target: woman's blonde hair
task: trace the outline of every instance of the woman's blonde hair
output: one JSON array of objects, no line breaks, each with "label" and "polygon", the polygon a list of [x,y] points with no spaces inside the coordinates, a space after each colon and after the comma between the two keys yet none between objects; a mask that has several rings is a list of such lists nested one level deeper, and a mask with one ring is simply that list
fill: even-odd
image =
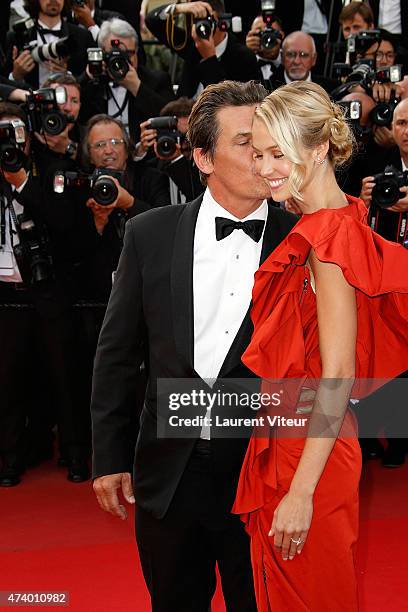
[{"label": "woman's blonde hair", "polygon": [[255,111],[255,116],[264,121],[273,139],[281,151],[293,163],[288,181],[289,189],[293,197],[302,200],[301,191],[306,172],[306,168],[303,149],[310,150],[329,141],[328,158],[335,169],[348,161],[353,152],[354,138],[351,130],[345,119],[343,109],[332,102],[324,89],[315,83],[303,81],[297,81],[278,88],[269,95],[265,99]]}]

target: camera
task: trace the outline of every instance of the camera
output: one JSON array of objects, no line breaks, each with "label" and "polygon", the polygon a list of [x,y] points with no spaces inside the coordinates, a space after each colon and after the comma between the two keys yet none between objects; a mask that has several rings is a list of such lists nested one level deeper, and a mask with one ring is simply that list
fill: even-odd
[{"label": "camera", "polygon": [[18,226],[18,231],[20,242],[12,248],[22,277],[25,282],[33,284],[49,281],[53,278],[53,274],[52,259],[47,250],[47,240],[44,234],[40,232],[34,222],[25,212],[17,216]]},{"label": "camera", "polygon": [[87,5],[86,4],[85,0],[72,0],[72,3],[73,7],[78,7],[83,8]]},{"label": "camera", "polygon": [[17,172],[23,167],[26,160],[26,157],[23,151],[26,140],[25,126],[24,122],[19,119],[11,119],[13,120],[0,121],[0,166],[3,171],[10,172]]},{"label": "camera", "polygon": [[[116,81],[124,80],[129,70],[129,56],[126,49],[121,48],[122,44],[118,39],[111,39],[111,45],[112,49],[107,52],[103,52],[103,59],[112,78]],[[99,60],[94,60],[94,65],[96,61],[101,61]]]},{"label": "camera", "polygon": [[351,35],[347,40],[347,51],[351,54],[364,54],[374,43],[379,45],[382,39],[381,31],[377,29],[372,29],[370,30],[362,30],[356,34]]},{"label": "camera", "polygon": [[35,23],[33,19],[29,18],[20,20],[14,23],[12,27],[15,37],[15,44],[19,51],[23,50],[28,47],[29,42],[28,31],[34,27]]},{"label": "camera", "polygon": [[273,48],[276,44],[278,40],[281,40],[282,36],[280,31],[272,27],[272,24],[275,20],[275,16],[274,12],[275,8],[275,1],[265,0],[261,2],[262,14],[262,18],[266,26],[264,30],[259,33],[260,39],[260,44],[262,49],[269,49]]},{"label": "camera", "polygon": [[206,16],[208,17],[202,18],[198,18],[194,20],[197,36],[203,39],[207,39],[208,40],[215,30],[217,26],[217,20],[211,15]]},{"label": "camera", "polygon": [[57,135],[64,131],[68,123],[72,121],[72,117],[66,115],[59,110],[58,105],[64,104],[67,100],[66,87],[60,86],[55,88],[43,88],[29,94],[23,107],[27,114],[29,126],[29,130],[41,133],[45,132],[50,135]]},{"label": "camera", "polygon": [[339,101],[337,104],[343,108],[345,118],[349,124],[352,130],[355,137],[360,143],[367,143],[372,132],[371,128],[363,127],[360,122],[362,114],[362,103],[358,100],[354,100],[352,101]]},{"label": "camera", "polygon": [[405,194],[400,192],[400,188],[404,186],[408,186],[408,171],[400,171],[391,165],[388,165],[383,172],[373,176],[375,184],[372,191],[372,199],[373,203],[382,208],[388,208],[394,205],[400,198],[404,197]]},{"label": "camera", "polygon": [[118,198],[118,189],[112,177],[117,179],[121,183],[123,179],[123,173],[118,171],[107,168],[97,168],[90,174],[72,171],[57,171],[54,176],[54,192],[60,194],[64,193],[65,189],[70,187],[87,189],[89,193],[88,197],[92,197],[97,203],[103,206],[111,205]]},{"label": "camera", "polygon": [[381,102],[377,103],[375,107],[371,110],[369,115],[372,123],[381,127],[385,126],[390,128],[393,118],[394,111],[400,100],[394,97],[389,100],[389,102]]},{"label": "camera", "polygon": [[88,69],[93,78],[96,79],[103,76],[104,73],[103,68],[103,63],[104,53],[101,48],[97,47],[97,48],[87,48],[88,65]]},{"label": "camera", "polygon": [[177,145],[181,145],[182,141],[185,137],[185,135],[180,133],[177,128],[178,125],[177,116],[166,116],[162,117],[149,118],[150,127],[157,130],[157,145],[156,143],[157,153],[162,157],[169,157],[173,156],[177,149]]}]

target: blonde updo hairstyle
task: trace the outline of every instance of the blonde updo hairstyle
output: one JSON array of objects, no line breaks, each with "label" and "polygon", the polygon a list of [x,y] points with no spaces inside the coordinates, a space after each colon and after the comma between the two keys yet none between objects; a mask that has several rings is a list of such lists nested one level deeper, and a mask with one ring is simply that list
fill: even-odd
[{"label": "blonde updo hairstyle", "polygon": [[274,141],[285,156],[293,164],[288,180],[288,186],[292,196],[299,200],[303,200],[301,192],[306,173],[305,153],[328,141],[328,158],[334,169],[348,162],[352,154],[354,145],[354,138],[341,107],[333,103],[324,89],[315,83],[303,81],[297,81],[278,88],[269,95],[265,99],[255,111],[255,116],[264,121]]}]

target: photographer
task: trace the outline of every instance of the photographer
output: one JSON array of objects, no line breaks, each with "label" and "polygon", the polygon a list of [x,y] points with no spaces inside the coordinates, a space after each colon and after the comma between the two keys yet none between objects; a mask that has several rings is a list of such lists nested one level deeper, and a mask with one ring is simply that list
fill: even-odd
[{"label": "photographer", "polygon": [[354,0],[345,6],[341,11],[339,17],[339,22],[341,26],[344,39],[347,40],[350,36],[358,33],[363,30],[373,29],[375,27],[373,11],[367,3]]},{"label": "photographer", "polygon": [[[25,144],[18,144],[7,124],[17,118],[23,127],[27,118],[17,105],[2,103],[0,107],[0,121],[7,122],[2,132],[1,181],[1,230],[0,285],[0,340],[5,357],[0,368],[0,383],[2,390],[0,434],[0,450],[2,457],[2,470],[0,474],[0,486],[18,485],[28,449],[32,458],[42,459],[44,451],[53,451],[50,430],[55,418],[58,424],[60,451],[68,461],[68,480],[80,482],[90,477],[86,460],[89,442],[87,425],[88,409],[81,362],[80,333],[72,306],[76,298],[74,270],[80,259],[79,210],[74,202],[66,209],[55,210],[55,202],[45,198],[39,179],[35,176],[30,163],[30,144],[27,131],[23,129]],[[39,392],[40,388],[46,392],[46,403]],[[31,448],[27,449],[26,438],[28,434]],[[25,426],[27,417],[31,438]]]},{"label": "photographer", "polygon": [[[11,73],[9,78],[16,80],[23,80],[36,90],[52,73],[69,71],[75,75],[81,74],[86,67],[86,49],[93,44],[92,36],[82,28],[67,22],[64,16],[68,13],[66,0],[26,0],[26,9],[34,21],[34,25],[16,34],[16,24],[13,31],[9,32],[7,44],[7,52]],[[51,42],[55,44],[50,47]]]},{"label": "photographer", "polygon": [[[184,61],[182,76],[178,94],[190,98],[195,98],[208,84],[215,83],[228,79],[244,82],[254,79],[259,81],[261,77],[255,55],[246,47],[239,42],[230,31],[221,31],[218,22],[225,12],[224,0],[210,0],[206,2],[198,1],[161,6],[146,15],[146,25],[159,41],[177,53]],[[185,31],[176,25],[176,20],[179,15],[185,16]],[[197,19],[200,26],[197,30]]]},{"label": "photographer", "polygon": [[91,254],[82,269],[83,280],[82,295],[94,299],[107,302],[112,284],[112,274],[116,269],[121,250],[125,223],[130,218],[153,207],[170,204],[170,198],[167,177],[154,169],[142,168],[132,161],[134,153],[132,143],[122,123],[118,120],[105,115],[97,115],[88,122],[83,139],[83,152],[84,162],[88,161],[92,169],[107,170],[115,175],[109,179],[116,185],[117,195],[110,205],[100,204],[92,197],[82,194],[74,196],[71,189],[68,199],[75,197],[81,200],[83,207],[87,206],[92,213],[94,222],[94,231],[99,238],[97,250]]},{"label": "photographer", "polygon": [[188,121],[194,102],[186,98],[180,98],[169,103],[162,109],[160,116],[172,121],[176,118],[175,126],[168,130],[168,126],[157,129],[151,126],[151,119],[141,124],[141,140],[137,152],[139,159],[145,156],[149,149],[153,148],[156,160],[155,166],[168,177],[170,193],[171,204],[178,204],[190,201],[199,196],[205,190],[200,180],[199,173],[191,157],[191,150],[187,139]]},{"label": "photographer", "polygon": [[[252,52],[256,54],[258,65],[262,73],[263,83],[269,91],[271,88],[267,83],[275,77],[276,69],[281,65],[281,58],[280,53],[282,41],[284,37],[281,21],[277,18],[268,25],[262,15],[258,15],[254,20],[246,37],[246,45]],[[263,34],[267,28],[271,31],[264,35]]]},{"label": "photographer", "polygon": [[139,137],[139,125],[150,116],[158,115],[161,109],[166,103],[174,98],[168,73],[150,70],[143,66],[138,65],[137,53],[138,41],[136,32],[128,22],[117,19],[103,23],[98,40],[100,47],[103,51],[103,55],[97,63],[98,75],[93,75],[90,66],[80,79],[83,99],[83,107],[81,115],[81,123],[85,122],[94,115],[104,113],[121,121],[128,131],[133,140],[137,141]]},{"label": "photographer", "polygon": [[72,10],[75,23],[84,27],[90,32],[96,44],[98,41],[100,27],[104,21],[107,21],[116,18],[124,20],[124,16],[115,11],[104,10],[95,5],[95,0],[72,0]]}]

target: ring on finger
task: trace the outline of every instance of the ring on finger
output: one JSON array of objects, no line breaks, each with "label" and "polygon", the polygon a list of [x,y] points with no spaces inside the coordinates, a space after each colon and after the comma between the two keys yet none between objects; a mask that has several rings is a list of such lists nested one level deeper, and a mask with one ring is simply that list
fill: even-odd
[{"label": "ring on finger", "polygon": [[301,537],[300,539],[300,535],[299,538],[296,540],[293,538],[292,537],[290,538],[293,543],[299,546],[302,542]]}]

